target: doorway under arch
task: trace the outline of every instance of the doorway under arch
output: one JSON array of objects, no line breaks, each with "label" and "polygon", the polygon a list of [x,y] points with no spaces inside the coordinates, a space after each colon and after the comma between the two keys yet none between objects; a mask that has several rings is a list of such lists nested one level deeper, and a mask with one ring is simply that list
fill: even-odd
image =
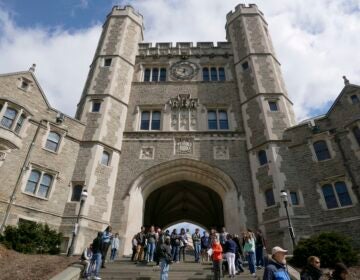
[{"label": "doorway under arch", "polygon": [[184,220],[189,220],[198,224],[202,224],[205,228],[209,229],[213,227],[220,228],[224,226],[224,219],[223,206],[221,198],[216,192],[205,186],[191,181],[181,180],[183,181],[173,182],[153,191],[146,200],[144,214],[144,226],[156,225],[162,228],[177,221]]}]

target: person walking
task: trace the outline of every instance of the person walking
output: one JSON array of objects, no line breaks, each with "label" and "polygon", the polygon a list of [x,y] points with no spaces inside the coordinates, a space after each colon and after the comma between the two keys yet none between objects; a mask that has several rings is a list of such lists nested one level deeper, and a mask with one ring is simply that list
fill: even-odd
[{"label": "person walking", "polygon": [[113,238],[112,237],[111,244],[111,250],[110,261],[114,261],[117,253],[119,249],[120,244],[119,235],[117,232]]},{"label": "person walking", "polygon": [[245,233],[244,240],[245,242],[244,246],[243,251],[246,256],[248,262],[249,268],[251,275],[255,277],[256,276],[255,259],[255,241],[252,235],[248,233]]},{"label": "person walking", "polygon": [[266,242],[263,235],[262,231],[259,229],[257,229],[255,237],[256,237],[255,244],[256,263],[256,267],[259,269],[262,269],[260,268],[264,267],[264,257],[263,253],[266,248]]},{"label": "person walking", "polygon": [[320,268],[320,260],[318,257],[314,256],[310,256],[307,260],[307,265],[301,272],[301,280],[319,280],[322,275],[322,272]]},{"label": "person walking", "polygon": [[235,255],[235,265],[236,269],[239,273],[244,271],[242,260],[243,256],[243,251],[242,247],[243,247],[240,243],[240,239],[238,235],[234,235],[233,241],[236,243],[237,247],[237,251]]},{"label": "person walking", "polygon": [[270,260],[264,271],[263,280],[291,280],[289,273],[287,272],[286,265],[286,258],[285,258],[288,251],[281,248],[281,247],[277,246],[273,248],[272,249],[272,260]]},{"label": "person walking", "polygon": [[170,237],[171,241],[171,254],[173,258],[173,262],[174,260],[177,264],[179,261],[179,251],[180,241],[180,237],[177,233],[177,231],[178,230],[174,229],[173,230]]},{"label": "person walking", "polygon": [[198,263],[200,262],[201,243],[201,240],[200,231],[198,227],[197,229],[196,227],[195,232],[192,236],[192,239],[194,248],[195,262]]},{"label": "person walking", "polygon": [[336,263],[333,271],[330,277],[330,280],[345,280],[350,279],[348,278],[349,274],[347,267],[342,263]]},{"label": "person walking", "polygon": [[98,232],[98,233],[97,237],[93,240],[92,245],[93,254],[92,258],[91,265],[95,267],[94,271],[90,274],[94,274],[93,280],[101,280],[100,276],[99,278],[99,273],[102,261],[102,240],[103,232]]},{"label": "person walking", "polygon": [[224,250],[224,246],[227,239],[227,235],[228,233],[226,231],[225,227],[222,227],[221,231],[219,235],[219,239],[221,246],[222,244],[222,246]]},{"label": "person walking", "polygon": [[154,260],[154,255],[156,244],[157,237],[156,239],[157,234],[155,231],[155,230],[154,226],[151,226],[149,231],[146,236],[147,240],[147,262],[153,262]]},{"label": "person walking", "polygon": [[137,242],[136,235],[134,235],[131,242],[132,242],[132,254],[131,261],[134,261],[136,255],[137,249]]},{"label": "person walking", "polygon": [[143,226],[142,225],[141,230],[136,236],[136,241],[137,245],[135,259],[135,264],[142,261],[143,260],[143,256],[146,237],[145,232],[145,227]]},{"label": "person walking", "polygon": [[172,259],[170,241],[170,237],[166,235],[164,242],[159,247],[158,245],[157,255],[159,256],[160,270],[160,280],[168,280],[168,276],[170,267],[171,262],[172,264]]},{"label": "person walking", "polygon": [[184,228],[181,228],[180,233],[180,239],[179,256],[179,260],[181,260],[181,255],[183,256],[183,260],[185,263],[185,257],[186,249],[188,242],[187,235]]},{"label": "person walking", "polygon": [[229,277],[234,278],[236,273],[235,266],[235,254],[237,250],[237,246],[235,242],[231,239],[233,238],[231,234],[227,234],[226,239],[226,241],[223,247],[224,247],[224,250],[228,266]]},{"label": "person walking", "polygon": [[211,242],[210,237],[208,232],[204,231],[203,234],[203,236],[201,238],[201,260],[203,264],[206,260],[208,263],[209,259],[208,251],[211,247]]},{"label": "person walking", "polygon": [[212,251],[213,268],[214,272],[214,280],[219,280],[223,277],[222,272],[222,261],[223,257],[222,254],[223,250],[221,245],[217,236],[213,238]]},{"label": "person walking", "polygon": [[105,264],[106,258],[107,253],[111,243],[112,235],[112,227],[110,226],[108,226],[105,230],[102,235],[102,263],[101,268],[106,268]]}]

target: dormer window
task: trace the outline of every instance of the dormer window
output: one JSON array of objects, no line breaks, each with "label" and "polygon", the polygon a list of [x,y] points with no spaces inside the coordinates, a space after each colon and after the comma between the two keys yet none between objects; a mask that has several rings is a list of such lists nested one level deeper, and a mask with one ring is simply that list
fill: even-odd
[{"label": "dormer window", "polygon": [[22,80],[21,84],[21,88],[24,90],[27,90],[29,87],[29,83],[27,81],[23,80]]},{"label": "dormer window", "polygon": [[19,88],[25,91],[28,91],[30,87],[31,83],[31,81],[24,77],[20,78],[19,77],[19,81],[17,85],[18,87]]}]

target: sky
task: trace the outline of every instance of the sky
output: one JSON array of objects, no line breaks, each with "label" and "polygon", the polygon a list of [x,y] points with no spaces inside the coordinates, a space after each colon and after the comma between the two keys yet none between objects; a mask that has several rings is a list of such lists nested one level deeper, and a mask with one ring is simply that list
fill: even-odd
[{"label": "sky", "polygon": [[344,86],[342,76],[346,75],[352,84],[360,84],[360,4],[360,0],[267,0],[249,1],[229,0],[131,0],[127,1],[113,0],[31,0],[0,0],[0,73],[5,73],[28,70],[32,63],[36,63],[36,76],[52,107],[72,116],[75,112],[95,50],[105,18],[113,6],[130,4],[145,17],[145,42],[174,42],[225,41],[225,15],[239,3],[255,3],[265,15],[278,58],[282,65],[282,70],[290,98],[294,104],[294,108],[298,121],[318,115],[325,114]]}]

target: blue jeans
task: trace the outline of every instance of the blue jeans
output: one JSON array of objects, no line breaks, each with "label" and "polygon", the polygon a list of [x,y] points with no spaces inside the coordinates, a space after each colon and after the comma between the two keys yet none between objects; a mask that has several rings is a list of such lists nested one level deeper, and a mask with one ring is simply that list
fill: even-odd
[{"label": "blue jeans", "polygon": [[172,246],[171,252],[173,259],[173,261],[179,261],[179,246],[174,246],[176,245]]},{"label": "blue jeans", "polygon": [[256,270],[255,267],[255,253],[253,252],[247,252],[247,257],[250,273],[254,274]]},{"label": "blue jeans", "polygon": [[156,243],[148,243],[147,246],[147,261],[149,262],[153,262],[154,260],[155,244]]},{"label": "blue jeans", "polygon": [[112,248],[111,251],[110,260],[112,260],[112,262],[115,258],[117,250],[116,248]]},{"label": "blue jeans", "polygon": [[263,251],[264,250],[263,247],[256,247],[256,266],[264,266],[264,262]]},{"label": "blue jeans", "polygon": [[161,260],[160,258],[160,280],[168,280],[168,277],[170,265],[166,262],[166,260],[162,258]]},{"label": "blue jeans", "polygon": [[200,258],[201,248],[201,243],[199,242],[195,242],[194,245],[195,261],[195,262],[199,262]]},{"label": "blue jeans", "polygon": [[99,272],[102,261],[102,254],[100,253],[96,253],[94,254],[93,255],[92,260],[92,264],[95,264],[95,276],[99,276]]}]

